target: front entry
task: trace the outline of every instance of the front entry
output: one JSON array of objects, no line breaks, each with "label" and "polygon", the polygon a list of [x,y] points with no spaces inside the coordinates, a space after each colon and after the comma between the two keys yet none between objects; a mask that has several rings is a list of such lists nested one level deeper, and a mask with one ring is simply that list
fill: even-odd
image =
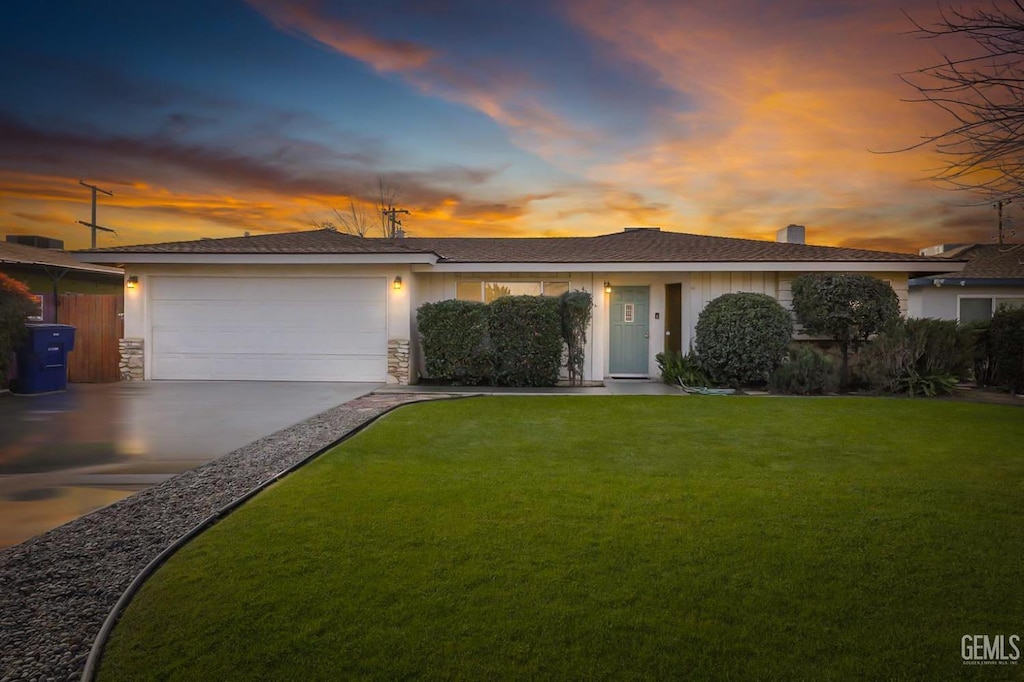
[{"label": "front entry", "polygon": [[648,376],[649,308],[649,288],[645,286],[633,286],[621,287],[615,286],[610,296],[610,320],[609,375],[614,376]]}]

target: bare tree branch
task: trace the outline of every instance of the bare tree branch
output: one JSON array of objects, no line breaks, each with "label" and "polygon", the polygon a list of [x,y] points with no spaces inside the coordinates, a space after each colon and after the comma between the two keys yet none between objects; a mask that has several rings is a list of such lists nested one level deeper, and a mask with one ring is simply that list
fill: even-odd
[{"label": "bare tree branch", "polygon": [[907,15],[915,27],[911,34],[923,39],[940,40],[955,36],[965,37],[974,43],[976,54],[954,59],[944,54],[942,63],[899,75],[902,80],[918,91],[920,96],[906,101],[917,103],[928,103],[946,112],[956,124],[944,132],[926,136],[906,149],[933,147],[947,162],[933,173],[933,179],[951,188],[975,190],[991,196],[1006,197],[1020,196],[1024,190],[1024,34],[1024,0],[993,1],[990,8],[952,9],[944,10],[938,23],[925,27]]},{"label": "bare tree branch", "polygon": [[[397,238],[400,222],[392,223],[388,216],[389,212],[394,212],[400,192],[400,188],[387,182],[384,178],[378,176],[375,196],[371,199],[366,197],[371,194],[369,190],[364,191],[363,196],[348,196],[349,208],[343,211],[332,206],[333,218],[319,219],[307,214],[309,224],[315,228],[334,230],[361,237],[370,237],[378,229],[380,236],[387,238]],[[398,213],[409,213],[399,209]]]}]

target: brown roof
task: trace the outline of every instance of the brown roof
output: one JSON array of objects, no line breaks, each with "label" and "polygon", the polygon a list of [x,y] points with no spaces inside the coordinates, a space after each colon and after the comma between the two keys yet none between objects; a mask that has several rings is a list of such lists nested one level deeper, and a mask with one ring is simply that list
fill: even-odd
[{"label": "brown roof", "polygon": [[590,263],[613,262],[722,262],[909,261],[934,262],[939,259],[916,255],[848,248],[795,244],[640,229],[593,237],[533,238],[407,238],[396,240],[364,238],[323,229],[312,231],[119,247],[82,252],[123,253],[288,254],[311,253],[350,254],[373,253],[434,253],[444,262],[475,263]]},{"label": "brown roof", "polygon": [[184,253],[207,254],[303,254],[314,253],[337,254],[407,253],[414,251],[394,240],[362,238],[328,229],[318,229],[309,231],[277,233],[227,238],[210,238],[195,240],[84,250],[78,253]]},{"label": "brown roof", "polygon": [[960,279],[1024,279],[1024,244],[966,244],[942,253],[940,257],[968,261],[962,270],[933,276],[943,278],[949,277]]},{"label": "brown roof", "polygon": [[825,261],[930,261],[934,259],[914,255],[858,249],[807,245],[661,231],[653,229],[637,229],[594,237],[538,238],[410,238],[403,240],[418,249],[434,251],[446,262],[721,262],[793,261],[802,262]]},{"label": "brown roof", "polygon": [[41,248],[10,242],[0,242],[0,263],[15,265],[24,265],[46,267],[120,277],[123,273],[122,269],[82,262],[63,250]]}]

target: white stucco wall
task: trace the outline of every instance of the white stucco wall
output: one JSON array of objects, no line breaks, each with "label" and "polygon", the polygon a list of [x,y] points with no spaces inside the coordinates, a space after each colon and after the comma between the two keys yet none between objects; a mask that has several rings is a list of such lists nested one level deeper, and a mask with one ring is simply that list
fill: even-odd
[{"label": "white stucco wall", "polygon": [[914,287],[910,293],[909,317],[925,317],[954,320],[958,319],[959,311],[958,300],[963,297],[1018,298],[1024,297],[1024,287],[993,287],[948,285],[939,287],[933,286]]}]

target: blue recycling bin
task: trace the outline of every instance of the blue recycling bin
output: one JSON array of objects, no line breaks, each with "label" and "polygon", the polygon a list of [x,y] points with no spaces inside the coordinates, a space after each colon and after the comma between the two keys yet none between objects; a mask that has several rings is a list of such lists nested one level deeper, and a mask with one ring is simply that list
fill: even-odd
[{"label": "blue recycling bin", "polygon": [[15,392],[31,394],[65,390],[67,385],[67,355],[74,349],[75,327],[62,324],[28,324],[28,339],[16,350],[17,362],[17,376]]}]

